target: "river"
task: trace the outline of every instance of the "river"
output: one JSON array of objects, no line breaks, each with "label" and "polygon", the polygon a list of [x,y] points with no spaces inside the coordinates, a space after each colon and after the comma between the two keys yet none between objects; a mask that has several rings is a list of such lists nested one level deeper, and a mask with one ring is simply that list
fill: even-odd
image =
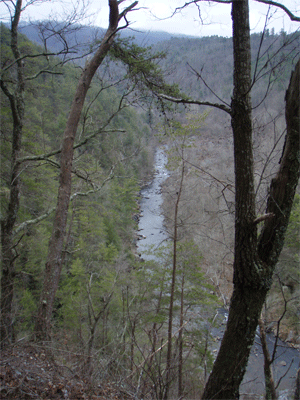
[{"label": "river", "polygon": [[[141,202],[140,200],[141,213],[139,223],[139,231],[138,252],[142,258],[146,260],[153,259],[153,256],[146,254],[148,246],[158,247],[168,239],[167,235],[164,229],[164,220],[161,207],[163,200],[161,185],[168,178],[169,174],[166,168],[167,158],[163,147],[159,147],[156,152],[155,157],[155,172],[153,180],[146,188],[141,191]],[[273,370],[275,383],[281,380],[277,390],[279,400],[292,400],[294,395],[296,374],[299,367],[299,351],[296,349],[279,340],[277,348],[275,361],[273,365]],[[264,390],[264,374],[263,369],[264,359],[259,336],[257,333],[251,352],[246,373],[240,388],[240,399],[258,399],[263,398]],[[212,335],[214,339],[212,343],[212,351],[216,356],[226,325],[227,310],[217,310],[218,315],[219,327],[212,329]],[[275,338],[273,334],[267,334],[267,340],[270,353],[272,354]]]},{"label": "river", "polygon": [[140,212],[138,243],[138,252],[144,260],[149,260],[156,257],[146,254],[148,249],[152,246],[156,248],[166,241],[168,237],[164,229],[164,218],[162,214],[161,207],[163,201],[161,189],[162,183],[168,178],[169,174],[166,168],[167,158],[163,147],[159,147],[156,151],[154,160],[155,166],[154,180],[141,191]]}]

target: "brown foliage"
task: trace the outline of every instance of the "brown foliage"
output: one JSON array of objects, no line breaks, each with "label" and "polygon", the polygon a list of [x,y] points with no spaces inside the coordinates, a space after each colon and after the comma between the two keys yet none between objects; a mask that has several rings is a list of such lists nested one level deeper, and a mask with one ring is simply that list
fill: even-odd
[{"label": "brown foliage", "polygon": [[83,400],[87,399],[108,400],[106,399],[123,400],[129,400],[134,398],[122,389],[109,383],[104,382],[92,385],[88,379],[82,377],[75,373],[68,367],[60,365],[56,362],[52,353],[48,350],[42,347],[25,344],[7,348],[2,353],[2,360],[0,366],[0,393],[1,399],[18,399],[18,400],[35,398],[51,400],[58,399]]}]

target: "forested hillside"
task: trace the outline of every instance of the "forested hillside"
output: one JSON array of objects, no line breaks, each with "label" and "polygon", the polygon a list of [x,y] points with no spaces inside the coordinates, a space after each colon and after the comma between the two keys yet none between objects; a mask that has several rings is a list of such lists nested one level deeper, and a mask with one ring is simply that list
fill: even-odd
[{"label": "forested hillside", "polygon": [[[167,38],[162,34],[144,37],[139,33],[138,44],[151,43],[153,48],[144,50],[121,35],[99,69],[87,94],[74,145],[72,172],[72,189],[61,262],[62,269],[51,322],[51,343],[45,342],[61,367],[79,375],[91,396],[101,389],[104,397],[107,382],[113,382],[118,388],[117,398],[163,399],[168,385],[171,396],[178,392],[185,398],[199,398],[215,359],[210,347],[210,335],[217,309],[229,305],[233,287],[234,210],[235,194],[233,139],[229,113],[209,105],[173,105],[159,94],[230,106],[233,81],[232,39],[219,37],[188,38],[180,37]],[[13,288],[9,294],[11,302],[11,343],[32,342],[41,293],[49,240],[51,234],[59,184],[61,141],[80,74],[89,59],[86,44],[92,49],[98,45],[93,28],[85,28],[70,45],[68,53],[53,42],[48,55],[32,27],[22,26],[21,32],[27,32],[32,42],[23,33],[18,35],[20,55],[26,55],[21,68],[26,78],[23,86],[24,116],[22,124],[22,145],[14,151],[14,118],[12,94],[18,95],[18,62],[12,49],[10,29],[1,24],[1,66],[2,70],[1,119],[1,224],[6,226],[11,211],[13,179],[18,179],[19,205],[15,214],[11,246],[14,268],[10,271]],[[285,96],[291,73],[299,56],[300,34],[265,34],[251,35],[253,83],[252,97],[253,107],[257,215],[263,215],[266,207],[268,183],[277,170],[285,135]],[[264,322],[266,329],[299,347],[299,256],[300,198],[298,190],[293,206],[284,249],[275,271],[275,279],[265,306]],[[161,143],[167,146],[169,177],[162,189],[165,224],[171,243],[154,254],[159,261],[141,261],[136,252],[140,190],[152,180],[155,148]],[[4,398],[23,398],[24,386],[12,383],[12,389],[4,388]],[[176,282],[172,288],[172,265],[174,270],[174,243],[178,244]],[[63,398],[59,384],[50,386],[52,398]],[[11,178],[13,164],[18,165],[17,177]],[[169,301],[174,294],[174,307],[171,319]],[[41,393],[34,393],[46,399],[50,388]],[[168,338],[173,319],[173,336]],[[174,345],[172,351],[167,348],[171,340]],[[13,376],[16,366],[9,371]]]},{"label": "forested hillside", "polygon": [[[193,114],[205,116],[195,135],[189,121],[198,118],[189,116],[186,123],[188,136],[191,143],[184,150],[187,163],[185,178],[185,195],[181,218],[186,236],[195,240],[201,250],[206,270],[217,288],[224,304],[228,304],[231,296],[234,231],[234,179],[233,140],[229,115],[215,107],[193,105]],[[285,93],[295,57],[299,54],[300,42],[299,32],[288,36],[283,32],[277,35],[271,35],[267,32],[266,38],[256,34],[251,35],[253,79],[255,80],[252,92],[254,127],[255,169],[258,213],[263,214],[266,205],[267,187],[269,179],[276,172],[281,154],[280,145],[284,143],[285,125],[284,109],[285,105]],[[176,82],[192,99],[229,104],[232,93],[232,75],[233,61],[231,49],[232,38],[210,37],[195,39],[172,38],[170,41],[159,44],[158,48],[167,52],[165,63],[170,69],[170,82]],[[275,291],[270,294],[270,307],[268,319],[271,328],[283,310],[277,306],[288,301],[290,306],[284,319],[289,320],[288,324],[282,327],[282,336],[296,341],[298,337],[298,324],[299,268],[299,221],[296,215],[299,211],[297,195],[295,202],[285,248],[277,268],[278,277],[274,283]],[[174,210],[169,206],[172,202],[168,193],[173,193],[180,178],[181,170],[176,169],[165,185],[165,213],[171,221]],[[269,61],[272,66],[271,77],[259,69]],[[287,291],[290,286],[289,298],[282,298],[280,291],[283,285]],[[170,146],[178,149],[178,140],[171,136]],[[292,234],[295,240],[292,244],[290,240]],[[193,127],[198,122],[192,122]]]},{"label": "forested hillside", "polygon": [[[231,354],[230,350],[243,341],[243,327],[250,325],[241,321],[242,313],[249,316],[254,308],[251,300],[258,289],[254,282],[252,295],[247,299],[248,283],[239,282],[240,269],[247,263],[247,252],[243,253],[244,241],[249,232],[239,233],[240,212],[247,218],[252,207],[248,202],[244,185],[250,174],[240,166],[248,167],[252,163],[255,194],[252,198],[256,215],[264,217],[265,209],[269,210],[273,193],[269,186],[276,183],[279,166],[283,159],[282,147],[286,139],[286,90],[288,86],[290,70],[294,68],[294,63],[299,57],[299,33],[287,35],[283,31],[278,35],[270,35],[267,30],[264,34],[251,36],[251,53],[252,75],[247,84],[251,95],[238,123],[232,109],[238,91],[236,77],[244,65],[239,64],[239,55],[230,51],[232,40],[223,38],[207,38],[182,40],[176,38],[163,45],[170,51],[170,64],[173,68],[170,79],[186,89],[189,99],[172,99],[166,95],[162,97],[176,104],[192,104],[192,112],[185,120],[179,117],[172,118],[168,133],[171,158],[172,174],[164,186],[165,199],[164,208],[168,230],[176,242],[190,237],[198,246],[203,257],[201,266],[207,277],[213,282],[220,299],[231,311],[224,338],[213,370],[204,392],[204,398],[222,393],[223,398],[233,398],[237,392],[235,379],[239,379],[238,374],[231,370],[230,376],[235,376],[231,381],[224,367],[243,362],[236,351]],[[276,266],[273,277],[273,284],[260,315],[260,329],[270,331],[299,346],[299,247],[298,190],[286,235],[286,245]],[[244,164],[250,151],[246,149],[247,126],[246,119],[241,123],[249,108],[252,103],[252,125],[251,131],[254,160]],[[275,391],[267,377],[272,377],[272,371],[266,372],[272,361],[265,360],[266,398],[273,398]],[[259,224],[256,236],[260,241],[267,224]],[[242,276],[245,281],[251,268],[249,263]],[[290,238],[296,234],[298,238],[292,244]],[[299,139],[299,125],[297,125],[297,136]],[[238,143],[239,133],[243,139]],[[240,310],[235,313],[234,306]],[[299,141],[295,146],[299,150]],[[249,249],[253,242],[248,242]],[[211,43],[212,51],[207,43]],[[235,67],[233,60],[235,54]]]},{"label": "forested hillside", "polygon": [[[64,262],[69,265],[64,271],[64,280],[67,287],[69,279],[75,279],[72,270],[86,274],[85,267],[90,268],[91,275],[96,264],[110,265],[120,258],[132,258],[133,240],[136,225],[133,217],[137,212],[137,195],[142,182],[149,179],[152,168],[153,140],[146,114],[129,106],[115,87],[104,83],[99,74],[98,83],[90,89],[79,132],[73,166],[73,189],[69,223],[69,231],[64,250]],[[20,196],[20,209],[16,223],[15,234],[18,245],[16,256],[16,269],[17,283],[15,321],[17,337],[20,329],[31,329],[34,322],[34,316],[43,270],[43,266],[56,198],[60,141],[78,76],[78,68],[69,65],[61,66],[54,71],[54,67],[61,62],[53,58],[50,64],[54,72],[37,74],[36,79],[30,81],[26,88],[26,110],[24,124],[23,145],[19,160],[22,166],[22,182]],[[10,154],[11,140],[10,136],[11,126],[10,108],[6,97],[1,95],[1,132],[2,136],[1,145],[2,164],[1,173],[1,199],[2,215],[6,215],[9,190]],[[1,40],[2,62],[6,65],[11,61],[9,31],[2,25],[1,30]],[[44,68],[42,58],[35,58],[26,67],[32,76]],[[21,49],[29,54],[42,53],[40,49],[22,36]]]}]

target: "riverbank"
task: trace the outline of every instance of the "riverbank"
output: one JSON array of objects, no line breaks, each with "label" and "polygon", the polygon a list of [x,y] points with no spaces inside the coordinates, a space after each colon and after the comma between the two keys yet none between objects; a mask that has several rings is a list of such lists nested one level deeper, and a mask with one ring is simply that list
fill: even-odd
[{"label": "riverbank", "polygon": [[[142,239],[138,241],[138,252],[143,259],[147,260],[153,258],[146,254],[148,246],[158,247],[167,238],[164,216],[166,212],[167,197],[164,191],[170,193],[174,189],[176,180],[176,174],[170,175],[166,168],[167,158],[163,151],[163,148],[159,148],[155,155],[155,173],[152,182],[145,188],[141,192],[141,199],[140,203],[141,211],[139,225],[139,233]],[[299,352],[285,343],[279,340],[276,353],[276,358],[273,365],[275,382],[279,382],[278,390],[279,400],[288,400],[293,398],[295,387],[296,375],[299,364]],[[252,348],[246,373],[241,388],[241,399],[245,400],[254,399],[260,399],[264,394],[264,370],[263,372],[264,358],[258,334]],[[226,319],[226,310],[221,313],[220,311],[217,319],[218,323],[211,333],[213,338],[211,346],[211,352],[216,356],[225,329]],[[268,344],[270,353],[272,354],[275,340],[274,335],[268,334]],[[222,293],[224,289],[220,288]]]}]

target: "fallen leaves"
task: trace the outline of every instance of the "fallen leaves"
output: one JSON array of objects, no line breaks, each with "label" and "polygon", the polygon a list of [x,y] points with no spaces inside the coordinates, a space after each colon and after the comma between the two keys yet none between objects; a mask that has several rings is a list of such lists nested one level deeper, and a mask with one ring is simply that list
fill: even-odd
[{"label": "fallen leaves", "polygon": [[73,374],[71,370],[58,365],[55,361],[52,354],[31,344],[26,344],[12,347],[3,351],[0,364],[0,398],[12,400],[34,399],[53,400],[59,399],[74,400],[130,400],[134,398],[109,382],[93,385],[85,379],[81,378],[78,374]]}]

